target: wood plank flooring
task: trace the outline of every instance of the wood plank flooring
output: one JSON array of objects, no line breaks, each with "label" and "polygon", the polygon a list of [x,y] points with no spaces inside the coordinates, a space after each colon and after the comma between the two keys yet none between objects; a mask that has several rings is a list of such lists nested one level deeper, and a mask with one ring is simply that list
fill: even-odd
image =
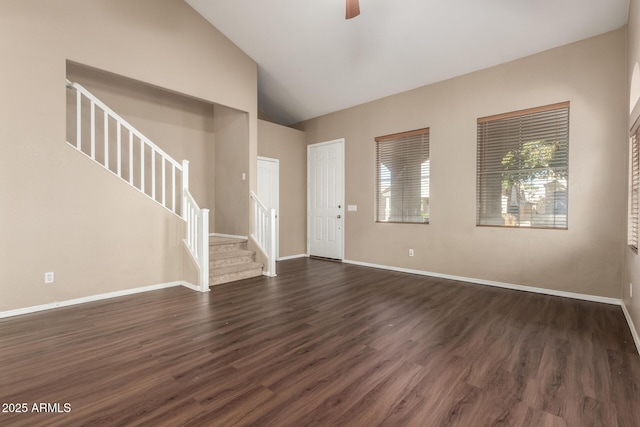
[{"label": "wood plank flooring", "polygon": [[[495,288],[318,260],[298,259],[279,263],[278,278],[260,277],[214,287],[208,295],[179,287],[0,320],[0,404],[27,403],[28,413],[0,413],[0,426],[148,425],[153,426],[549,426],[640,426],[640,360],[620,307]],[[47,412],[33,412],[33,404],[48,403]],[[66,402],[72,411],[64,412]]]}]

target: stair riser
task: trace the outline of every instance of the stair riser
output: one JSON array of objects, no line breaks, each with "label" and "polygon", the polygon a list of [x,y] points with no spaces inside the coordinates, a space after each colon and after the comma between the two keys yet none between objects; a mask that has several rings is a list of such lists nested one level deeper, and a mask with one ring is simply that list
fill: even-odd
[{"label": "stair riser", "polygon": [[210,277],[210,286],[212,286],[226,283],[253,277],[257,277],[262,275],[262,269],[258,268],[254,268],[238,272],[225,274],[223,275]]},{"label": "stair riser", "polygon": [[218,259],[212,259],[210,262],[210,268],[214,268],[213,269],[221,267],[251,262],[255,261],[254,260],[252,255],[243,255],[241,256],[228,258]]},{"label": "stair riser", "polygon": [[214,244],[210,244],[210,252],[225,252],[243,250],[247,250],[247,245],[245,241],[241,243],[232,243]]},{"label": "stair riser", "polygon": [[252,277],[261,276],[263,271],[263,265],[255,262],[255,252],[247,250],[247,241],[230,238],[218,237],[212,237],[210,240],[210,260],[209,262],[210,270],[209,286],[232,282]]}]

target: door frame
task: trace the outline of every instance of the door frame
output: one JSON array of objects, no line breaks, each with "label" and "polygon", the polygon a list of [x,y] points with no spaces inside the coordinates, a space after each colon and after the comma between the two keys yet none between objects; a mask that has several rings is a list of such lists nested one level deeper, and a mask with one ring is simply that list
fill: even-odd
[{"label": "door frame", "polygon": [[340,144],[340,153],[342,157],[342,170],[338,172],[341,174],[342,182],[342,202],[341,204],[343,212],[342,217],[342,240],[340,249],[341,253],[340,261],[343,261],[345,257],[346,217],[343,213],[347,210],[344,208],[346,196],[345,191],[346,187],[345,176],[346,163],[345,152],[345,137],[332,140],[307,145],[307,243],[306,247],[307,253],[307,257],[311,256],[310,253],[310,238],[311,232],[310,209],[310,152],[312,148],[338,143]]},{"label": "door frame", "polygon": [[[280,206],[279,188],[280,174],[279,159],[266,157],[262,156],[257,156],[257,162],[262,161],[270,162],[275,164],[276,168],[276,172],[278,180],[278,186],[275,190],[276,198],[276,255],[275,257],[278,261],[280,257],[280,252],[279,247],[280,239],[279,235],[280,227],[279,228],[280,211],[279,204]],[[259,186],[259,183],[255,184]],[[258,192],[256,187],[256,193]]]}]

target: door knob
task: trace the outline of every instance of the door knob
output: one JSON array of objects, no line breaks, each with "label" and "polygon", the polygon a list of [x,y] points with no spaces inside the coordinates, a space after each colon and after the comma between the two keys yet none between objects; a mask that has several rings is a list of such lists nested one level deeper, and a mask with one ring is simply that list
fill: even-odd
[{"label": "door knob", "polygon": [[341,215],[337,215],[337,218],[340,219],[341,217]]}]

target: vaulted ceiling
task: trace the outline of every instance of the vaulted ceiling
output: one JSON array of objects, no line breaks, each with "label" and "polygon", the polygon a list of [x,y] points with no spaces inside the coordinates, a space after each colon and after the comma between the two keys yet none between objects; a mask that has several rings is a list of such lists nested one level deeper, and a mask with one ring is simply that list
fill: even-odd
[{"label": "vaulted ceiling", "polygon": [[627,23],[629,0],[360,0],[361,16],[345,20],[345,0],[184,0],[258,63],[259,108],[275,121],[287,125],[393,94],[485,68],[620,28]]}]

